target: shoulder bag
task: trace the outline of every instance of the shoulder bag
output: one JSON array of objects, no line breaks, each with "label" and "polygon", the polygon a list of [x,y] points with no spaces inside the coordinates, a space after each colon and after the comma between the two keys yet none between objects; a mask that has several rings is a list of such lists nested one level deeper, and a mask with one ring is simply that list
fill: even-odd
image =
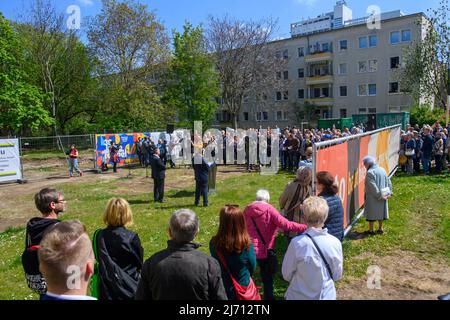
[{"label": "shoulder bag", "polygon": [[315,241],[313,237],[306,233],[305,234],[306,236],[310,238],[313,244],[317,250],[318,252],[325,264],[325,266],[332,280],[334,281],[333,272],[332,274],[331,268],[324,256],[322,252]]},{"label": "shoulder bag", "polygon": [[270,275],[271,275],[275,274],[278,270],[278,262],[276,253],[275,249],[271,248],[268,248],[268,247],[256,223],[253,218],[251,218],[257,232],[260,238],[267,250],[267,261],[265,265],[265,272]]},{"label": "shoulder bag", "polygon": [[256,286],[251,276],[249,278],[249,284],[246,286],[241,285],[232,275],[223,256],[220,252],[217,251],[217,253],[221,262],[225,269],[228,273],[232,281],[234,289],[235,289],[236,299],[239,300],[261,300],[261,297],[257,287]]}]

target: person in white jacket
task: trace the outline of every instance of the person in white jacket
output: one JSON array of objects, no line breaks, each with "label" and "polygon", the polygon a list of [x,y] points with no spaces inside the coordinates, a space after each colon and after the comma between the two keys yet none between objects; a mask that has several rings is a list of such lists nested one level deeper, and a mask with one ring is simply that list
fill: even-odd
[{"label": "person in white jacket", "polygon": [[303,208],[305,218],[308,228],[305,233],[292,239],[289,245],[282,264],[282,274],[284,279],[289,282],[289,286],[284,297],[288,300],[336,300],[336,292],[334,282],[342,277],[343,267],[343,258],[341,242],[335,237],[327,233],[327,229],[323,227],[328,215],[328,207],[327,202],[322,198],[314,196],[308,198],[304,201]]}]

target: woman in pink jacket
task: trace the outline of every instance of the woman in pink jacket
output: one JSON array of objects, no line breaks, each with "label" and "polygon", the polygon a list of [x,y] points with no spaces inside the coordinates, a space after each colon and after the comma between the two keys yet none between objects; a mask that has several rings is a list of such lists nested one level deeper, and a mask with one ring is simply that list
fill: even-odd
[{"label": "woman in pink jacket", "polygon": [[270,196],[268,191],[261,189],[256,194],[256,200],[245,208],[244,213],[246,223],[248,231],[253,243],[256,255],[257,261],[261,271],[261,276],[264,288],[264,300],[274,300],[273,287],[273,274],[265,270],[268,260],[267,250],[275,248],[275,240],[278,229],[285,231],[291,231],[301,233],[307,229],[307,225],[292,222],[283,217],[273,206],[269,204]]}]

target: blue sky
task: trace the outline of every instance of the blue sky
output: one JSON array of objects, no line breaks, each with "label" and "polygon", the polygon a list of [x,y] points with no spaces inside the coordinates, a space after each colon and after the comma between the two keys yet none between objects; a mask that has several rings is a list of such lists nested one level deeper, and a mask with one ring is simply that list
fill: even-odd
[{"label": "blue sky", "polygon": [[[297,22],[303,18],[314,17],[322,13],[332,11],[336,0],[141,0],[139,1],[148,4],[149,8],[156,11],[157,16],[164,24],[169,32],[173,29],[182,30],[185,19],[196,25],[201,23],[205,24],[209,15],[222,15],[227,14],[244,20],[261,18],[271,16],[279,19],[279,28],[276,37],[288,37],[290,32],[290,23]],[[376,5],[380,7],[382,12],[401,9],[405,14],[420,12],[427,12],[428,8],[438,6],[439,0],[347,0],[347,4],[353,11],[353,18],[363,17],[368,15],[366,11],[369,5]],[[82,18],[98,13],[101,8],[101,0],[53,0],[59,10],[65,11],[69,5],[75,4],[80,6]],[[16,19],[33,0],[0,0],[0,11],[9,19]]]}]

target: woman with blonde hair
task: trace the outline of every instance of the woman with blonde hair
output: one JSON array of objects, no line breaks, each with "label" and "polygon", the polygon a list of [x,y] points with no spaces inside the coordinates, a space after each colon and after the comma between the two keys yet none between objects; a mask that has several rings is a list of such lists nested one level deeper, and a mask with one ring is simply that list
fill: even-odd
[{"label": "woman with blonde hair", "polygon": [[210,248],[211,256],[218,260],[222,271],[222,278],[226,293],[229,300],[237,300],[236,290],[233,283],[232,276],[241,286],[248,286],[253,281],[251,277],[256,268],[256,257],[254,248],[250,237],[247,230],[244,216],[238,205],[225,205],[220,212],[219,230],[215,236],[210,240]]},{"label": "woman with blonde hair", "polygon": [[104,229],[100,229],[95,232],[93,241],[94,249],[98,263],[100,280],[99,291],[99,299],[106,300],[132,300],[134,297],[142,268],[143,262],[143,250],[139,236],[135,232],[125,229],[132,224],[133,220],[131,208],[126,200],[121,198],[113,198],[108,201],[106,209],[103,216],[103,221],[108,226]]},{"label": "woman with blonde hair", "polygon": [[[305,223],[304,220],[301,208],[303,201],[311,195],[312,173],[309,167],[303,166],[298,169],[297,172],[296,178],[286,186],[284,191],[280,197],[279,202],[281,213],[290,221],[301,223]],[[287,231],[285,234],[289,243],[293,237],[297,236],[298,232]]]},{"label": "woman with blonde hair", "polygon": [[329,234],[324,226],[326,220],[328,215],[328,206],[326,200],[321,197],[311,196],[305,200],[304,205],[305,218],[308,228],[304,234],[297,237],[293,238],[286,252],[282,266],[282,274],[284,279],[290,283],[285,294],[286,300],[336,300],[336,292],[334,282],[342,277],[343,267],[343,255],[341,242],[335,237]]}]

